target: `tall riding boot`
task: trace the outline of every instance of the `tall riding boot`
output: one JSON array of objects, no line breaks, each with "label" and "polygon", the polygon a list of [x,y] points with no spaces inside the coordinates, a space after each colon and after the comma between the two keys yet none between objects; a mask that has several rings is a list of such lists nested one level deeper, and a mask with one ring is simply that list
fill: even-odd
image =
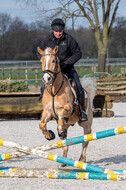
[{"label": "tall riding boot", "polygon": [[44,93],[45,85],[43,83],[40,89],[41,93],[39,99],[40,101],[42,98]]},{"label": "tall riding boot", "polygon": [[83,89],[80,93],[79,91],[79,103],[81,106],[81,111],[79,115],[80,121],[87,121],[88,120],[85,108],[85,94]]}]

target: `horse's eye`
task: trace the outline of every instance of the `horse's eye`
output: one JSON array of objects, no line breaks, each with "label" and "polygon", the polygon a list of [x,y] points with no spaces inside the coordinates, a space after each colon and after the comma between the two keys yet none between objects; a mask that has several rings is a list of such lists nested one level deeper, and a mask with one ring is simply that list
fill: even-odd
[{"label": "horse's eye", "polygon": [[55,63],[55,60],[52,60],[52,63]]}]

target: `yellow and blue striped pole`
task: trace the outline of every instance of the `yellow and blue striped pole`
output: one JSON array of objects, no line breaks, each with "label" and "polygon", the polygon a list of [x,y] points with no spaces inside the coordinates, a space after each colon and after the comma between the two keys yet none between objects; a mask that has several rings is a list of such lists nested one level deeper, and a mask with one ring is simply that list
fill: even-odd
[{"label": "yellow and blue striped pole", "polygon": [[8,160],[9,159],[16,158],[21,156],[25,156],[27,154],[22,152],[17,151],[15,152],[11,152],[3,154],[0,154],[0,161]]},{"label": "yellow and blue striped pole", "polygon": [[86,180],[89,179],[104,180],[114,180],[116,181],[121,180],[119,181],[123,180],[126,180],[126,175],[117,174],[113,174],[97,173],[90,173],[86,172],[88,173],[80,172],[58,172],[56,173],[51,175],[51,172],[48,177],[52,178],[65,179],[82,179]]},{"label": "yellow and blue striped pole", "polygon": [[8,174],[15,171],[19,168],[0,168],[0,177],[4,177],[5,174],[6,178],[8,176],[9,178],[10,175]]},{"label": "yellow and blue striped pole", "polygon": [[[63,169],[63,171],[72,172],[87,172],[87,170],[81,169]],[[110,171],[114,171],[114,173],[118,174],[122,174],[126,175],[126,170],[114,170],[116,169]],[[104,169],[106,171],[106,169],[102,167],[102,169]],[[100,166],[100,168],[101,168],[101,167]],[[108,172],[106,172],[106,173],[107,173]]]},{"label": "yellow and blue striped pole", "polygon": [[10,148],[14,148],[18,150],[18,151],[25,152],[25,153],[37,156],[48,159],[49,160],[55,161],[61,163],[66,164],[70,166],[77,167],[75,168],[83,169],[90,172],[103,173],[117,173],[117,172],[107,169],[93,165],[78,161],[72,159],[66,158],[60,156],[54,155],[56,154],[49,153],[42,151],[34,149],[29,148],[19,144],[8,141],[3,140],[5,139],[0,139],[0,145],[3,146]]},{"label": "yellow and blue striped pole", "polygon": [[103,180],[114,180],[118,181],[119,180],[121,181],[126,180],[126,175],[120,174],[111,174],[97,173],[79,172],[72,172],[62,171],[50,169],[51,170],[45,170],[31,169],[9,168],[11,169],[0,170],[0,177],[24,177],[31,178],[40,177],[38,178],[46,177],[54,179],[81,179],[88,180],[86,179]]},{"label": "yellow and blue striped pole", "polygon": [[69,146],[71,145],[85,142],[99,139],[108,137],[121,134],[126,133],[126,127],[120,127],[112,129],[111,129],[99,132],[88,134],[86,135],[73,138],[60,141],[57,142],[57,147],[63,147],[65,144],[65,146]]},{"label": "yellow and blue striped pole", "polygon": [[[46,145],[38,146],[40,147],[36,147],[33,149],[40,150],[44,150],[42,151],[49,150],[59,148],[66,146],[68,146],[81,143],[88,141],[90,141],[94,140],[108,137],[121,134],[126,133],[126,127],[120,127],[112,129],[99,132],[89,134],[82,136],[72,138],[64,140],[58,141],[54,143]],[[20,152],[16,151],[18,152],[15,152],[3,154],[0,155],[0,161],[9,159],[14,158],[21,156],[27,155],[25,154],[27,153]]]}]

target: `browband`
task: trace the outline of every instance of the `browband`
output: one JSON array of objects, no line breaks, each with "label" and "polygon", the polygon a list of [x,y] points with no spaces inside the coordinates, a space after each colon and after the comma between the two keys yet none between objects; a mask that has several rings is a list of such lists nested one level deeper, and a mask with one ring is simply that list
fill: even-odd
[{"label": "browband", "polygon": [[40,55],[42,56],[53,55],[55,56],[55,54],[53,54],[49,53],[51,54]]}]

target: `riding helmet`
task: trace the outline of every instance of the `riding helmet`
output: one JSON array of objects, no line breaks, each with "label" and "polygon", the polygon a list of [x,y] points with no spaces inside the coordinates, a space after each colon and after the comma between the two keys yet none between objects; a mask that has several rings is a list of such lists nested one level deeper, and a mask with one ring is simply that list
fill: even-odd
[{"label": "riding helmet", "polygon": [[51,26],[52,30],[57,31],[55,32],[60,31],[64,30],[65,26],[65,24],[63,20],[58,18],[56,20],[55,18],[52,22]]}]

